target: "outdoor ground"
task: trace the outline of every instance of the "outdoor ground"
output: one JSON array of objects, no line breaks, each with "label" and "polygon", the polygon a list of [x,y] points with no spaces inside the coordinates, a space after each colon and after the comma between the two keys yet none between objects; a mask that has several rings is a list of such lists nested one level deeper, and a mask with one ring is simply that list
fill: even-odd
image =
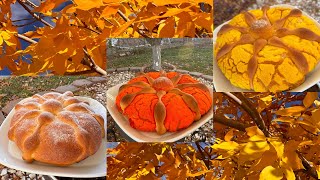
[{"label": "outdoor ground", "polygon": [[0,107],[4,107],[4,106],[8,101],[13,100],[19,98],[25,98],[35,94],[39,92],[50,91],[50,90],[62,85],[66,85],[71,83],[75,80],[84,78],[81,76],[72,76],[68,77],[64,76],[51,76],[47,77],[12,77],[1,79],[0,80],[1,85],[0,90]]},{"label": "outdoor ground", "polygon": [[[199,72],[208,75],[212,76],[213,45],[211,44],[193,45],[192,43],[188,43],[183,46],[179,47],[175,47],[169,48],[161,47],[163,48],[161,53],[162,57],[162,62],[171,63],[169,64],[175,65],[177,69],[181,69],[193,72]],[[141,48],[136,48],[132,53],[132,54],[120,57],[121,56],[116,56],[108,57],[108,69],[127,67],[141,67],[147,64],[152,64],[152,51],[151,47],[143,47]]]}]

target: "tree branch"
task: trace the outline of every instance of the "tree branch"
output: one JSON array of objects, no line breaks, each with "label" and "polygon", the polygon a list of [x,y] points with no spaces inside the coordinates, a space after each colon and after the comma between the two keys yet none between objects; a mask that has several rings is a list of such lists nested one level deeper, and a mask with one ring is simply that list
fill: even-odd
[{"label": "tree branch", "polygon": [[28,5],[33,8],[36,8],[38,6],[32,2],[28,0],[22,0],[22,2],[26,3]]},{"label": "tree branch", "polygon": [[[130,21],[130,19],[126,17],[124,13],[120,10],[117,11],[117,12],[120,16],[121,18],[122,16],[122,20],[123,18],[126,22]],[[139,30],[137,32],[142,36],[145,38],[150,38],[150,37],[146,35]],[[131,25],[129,26],[133,28],[133,26]]]},{"label": "tree branch", "polygon": [[19,34],[15,35],[19,38],[32,44],[36,44],[38,42],[26,36]]},{"label": "tree branch", "polygon": [[309,162],[302,154],[302,153],[297,150],[296,149],[296,153],[297,153],[299,158],[300,158],[305,169],[307,174],[308,174],[314,178],[318,180],[319,178],[316,170]]},{"label": "tree branch", "polygon": [[33,24],[34,23],[38,21],[39,20],[33,20],[33,21],[25,23],[26,24],[16,25],[13,26],[17,27],[22,27]]},{"label": "tree branch", "polygon": [[17,0],[18,3],[27,11],[28,11],[29,14],[39,21],[48,26],[52,28],[54,28],[52,25],[43,19],[38,15],[32,12],[33,11],[29,9],[22,1],[23,0]]},{"label": "tree branch", "polygon": [[222,116],[216,115],[214,115],[213,120],[214,124],[216,122],[222,124],[226,126],[231,127],[240,131],[246,132],[245,131],[246,127],[247,128],[251,126],[242,123],[238,121],[232,120]]},{"label": "tree branch", "polygon": [[[88,59],[84,58],[84,61],[87,61],[87,59],[89,60],[89,62],[85,62],[87,63],[84,65],[88,65],[87,64],[97,72],[100,74],[105,75],[107,74],[106,71],[99,67],[95,62],[84,48],[83,48],[85,55],[89,58],[86,58]],[[30,2],[27,0],[17,0],[20,5],[31,15],[36,19],[41,22],[50,27],[50,28],[54,28],[51,24],[46,21],[36,14],[31,11],[31,10],[23,3],[27,1]],[[18,34],[17,36],[22,39],[34,44],[38,42],[24,36]],[[35,9],[37,6],[33,4]]]},{"label": "tree branch", "polygon": [[207,168],[210,169],[209,159],[211,158],[209,158],[206,160],[205,156],[206,158],[206,156],[203,151],[200,144],[198,143],[200,142],[195,142],[196,145],[200,153]]},{"label": "tree branch", "polygon": [[264,134],[266,137],[270,137],[270,132],[268,131],[266,126],[260,114],[256,109],[252,103],[243,95],[243,93],[236,92],[232,93],[242,102],[239,105],[250,115],[258,127]]},{"label": "tree branch", "polygon": [[99,67],[92,58],[86,50],[86,49],[83,48],[83,50],[85,54],[90,62],[89,63],[90,67],[91,67],[97,71],[95,72],[97,72],[103,75],[107,75],[106,71]]}]

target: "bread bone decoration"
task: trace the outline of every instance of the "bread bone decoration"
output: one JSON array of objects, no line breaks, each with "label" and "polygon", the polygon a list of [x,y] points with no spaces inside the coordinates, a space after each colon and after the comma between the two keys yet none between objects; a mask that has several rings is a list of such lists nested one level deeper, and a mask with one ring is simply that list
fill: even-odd
[{"label": "bread bone decoration", "polygon": [[171,72],[167,73],[163,71],[159,72],[142,73],[128,82],[128,83],[120,87],[116,102],[118,109],[129,118],[130,124],[133,128],[143,131],[156,131],[159,135],[166,133],[167,131],[174,132],[189,126],[195,121],[199,120],[201,116],[208,112],[212,105],[212,99],[211,94],[207,86],[199,82],[188,75]]},{"label": "bread bone decoration", "polygon": [[96,153],[100,146],[104,135],[104,118],[95,113],[86,102],[83,102],[74,97],[72,92],[67,92],[63,94],[52,92],[42,95],[43,96],[36,94],[22,103],[17,104],[15,107],[15,112],[11,120],[10,128],[8,134],[9,139],[15,142],[16,144],[22,152],[22,158],[29,163],[35,160],[41,162],[61,166],[67,166],[79,162]]},{"label": "bread bone decoration", "polygon": [[303,83],[307,74],[313,70],[320,60],[320,29],[314,21],[303,14],[301,10],[283,7],[270,8],[266,6],[259,10],[254,10],[240,14],[235,17],[219,31],[215,48],[215,55],[218,66],[226,77],[234,86],[246,89],[250,89],[260,92],[269,91],[273,92],[289,90],[297,87]]}]

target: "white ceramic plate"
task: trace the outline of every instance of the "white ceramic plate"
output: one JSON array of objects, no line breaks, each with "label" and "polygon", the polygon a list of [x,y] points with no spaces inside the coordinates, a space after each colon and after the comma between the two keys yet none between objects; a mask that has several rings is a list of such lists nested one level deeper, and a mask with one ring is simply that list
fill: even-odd
[{"label": "white ceramic plate", "polygon": [[[0,144],[0,163],[10,168],[27,172],[31,173],[47,175],[56,176],[68,177],[85,178],[100,177],[106,175],[106,160],[105,156],[106,146],[106,141],[107,140],[103,139],[100,149],[93,155],[82,161],[76,164],[66,167],[59,167],[46,164],[38,162],[28,163],[22,160],[22,154],[16,144],[8,139],[8,133],[11,119],[15,111],[14,108],[6,118],[0,128],[0,135],[1,139]],[[85,97],[76,97],[80,100],[84,101],[89,102],[89,104],[95,112],[103,117],[105,121],[105,128],[106,126],[106,110],[104,106],[97,101],[93,99]],[[20,102],[27,101],[25,99]]]},{"label": "white ceramic plate", "polygon": [[[119,112],[117,108],[115,103],[119,88],[119,87],[124,84],[120,84],[111,88],[107,91],[107,108],[110,114],[118,125],[129,137],[138,142],[174,142],[179,140],[183,138],[191,133],[210,120],[213,116],[213,109],[211,108],[205,115],[201,117],[201,119],[191,124],[188,128],[175,132],[168,132],[162,135],[159,135],[155,132],[145,132],[137,130],[131,127],[129,122],[127,118],[122,114]],[[211,93],[212,95],[212,91],[211,88],[209,88]]]},{"label": "white ceramic plate", "polygon": [[[214,55],[213,64],[213,73],[214,73],[213,77],[213,81],[215,88],[216,92],[250,92],[250,91],[233,86],[230,82],[224,75],[218,66]],[[318,64],[315,69],[306,76],[305,81],[305,82],[298,87],[290,91],[293,92],[302,92],[306,90],[316,84],[320,81],[320,64]],[[222,24],[215,29],[213,35],[213,45],[215,50],[216,39],[217,41],[217,35],[223,25],[227,24],[231,21],[229,21]],[[274,5],[276,6],[271,6],[271,8],[278,7],[285,7],[293,9],[297,7],[295,7],[290,5]],[[304,12],[303,13],[303,14],[313,20],[318,26],[320,29],[320,24],[313,18]]]}]

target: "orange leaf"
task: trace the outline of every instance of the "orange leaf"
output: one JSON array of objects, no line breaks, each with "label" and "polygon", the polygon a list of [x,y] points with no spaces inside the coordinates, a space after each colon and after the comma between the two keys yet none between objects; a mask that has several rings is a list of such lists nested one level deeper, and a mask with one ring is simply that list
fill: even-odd
[{"label": "orange leaf", "polygon": [[117,37],[125,32],[128,28],[129,27],[131,26],[135,19],[133,19],[129,21],[122,25],[121,26],[121,27],[116,30],[116,31],[112,33],[111,37]]},{"label": "orange leaf", "polygon": [[107,18],[117,13],[119,6],[106,6],[103,10],[101,14],[102,19],[103,18]]},{"label": "orange leaf", "polygon": [[318,97],[318,92],[307,92],[307,94],[304,99],[303,102],[303,103],[306,108],[310,107]]},{"label": "orange leaf", "polygon": [[224,138],[226,142],[227,141],[228,142],[229,140],[230,142],[233,137],[233,135],[234,129],[230,129],[232,130],[229,130],[227,134],[226,134]]},{"label": "orange leaf", "polygon": [[159,38],[172,37],[174,36],[175,32],[175,27],[174,29],[175,23],[174,18],[172,17],[168,19],[163,23],[161,23],[158,29],[158,34]]}]

